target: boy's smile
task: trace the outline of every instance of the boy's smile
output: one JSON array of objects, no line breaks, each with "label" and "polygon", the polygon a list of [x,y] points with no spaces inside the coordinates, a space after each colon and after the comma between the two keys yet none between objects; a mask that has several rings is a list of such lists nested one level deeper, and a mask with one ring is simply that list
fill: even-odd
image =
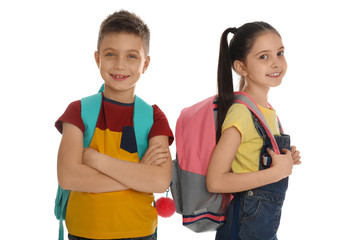
[{"label": "boy's smile", "polygon": [[124,75],[110,74],[114,79],[114,80],[118,81],[125,80],[129,77],[131,76],[127,75]]},{"label": "boy's smile", "polygon": [[113,100],[126,103],[133,102],[135,87],[137,82],[148,67],[150,61],[150,57],[145,55],[144,44],[142,38],[134,34],[121,32],[122,33],[112,33],[105,35],[102,41],[98,52],[95,52],[95,59],[100,71],[100,73],[105,83],[104,96]]}]

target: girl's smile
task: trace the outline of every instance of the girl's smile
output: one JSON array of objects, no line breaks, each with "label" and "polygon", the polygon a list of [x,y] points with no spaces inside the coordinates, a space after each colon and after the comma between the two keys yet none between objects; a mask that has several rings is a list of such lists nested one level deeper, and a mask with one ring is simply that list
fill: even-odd
[{"label": "girl's smile", "polygon": [[281,74],[281,72],[277,72],[275,73],[268,74],[265,76],[272,77],[279,77]]}]

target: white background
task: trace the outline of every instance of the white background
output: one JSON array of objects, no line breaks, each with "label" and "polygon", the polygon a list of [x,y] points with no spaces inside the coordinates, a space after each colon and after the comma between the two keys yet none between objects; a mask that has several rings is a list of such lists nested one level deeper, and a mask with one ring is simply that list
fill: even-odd
[{"label": "white background", "polygon": [[[279,232],[279,239],[360,239],[358,235],[360,209],[357,197],[359,178],[359,121],[356,117],[358,110],[359,99],[358,95],[360,43],[359,30],[360,18],[354,1],[275,1],[194,1],[137,1],[133,0],[115,1],[1,1],[0,6],[0,62],[1,96],[0,213],[0,239],[57,239],[58,223],[52,213],[57,185],[56,170],[57,150],[61,136],[54,127],[54,123],[70,102],[96,92],[102,81],[93,58],[99,25],[106,16],[122,8],[136,13],[147,23],[151,31],[150,53],[151,57],[150,67],[138,84],[136,93],[150,103],[156,103],[166,114],[173,130],[181,109],[216,93],[216,75],[220,36],[227,27],[237,27],[247,22],[260,20],[269,22],[281,33],[286,50],[288,71],[281,86],[271,91],[269,101],[276,109],[285,129],[292,137],[292,142],[301,151],[303,164],[294,169],[289,188]],[[159,239],[214,239],[215,232],[196,234],[182,226],[180,214],[169,218],[159,218]],[[175,143],[170,149],[175,156]]]}]

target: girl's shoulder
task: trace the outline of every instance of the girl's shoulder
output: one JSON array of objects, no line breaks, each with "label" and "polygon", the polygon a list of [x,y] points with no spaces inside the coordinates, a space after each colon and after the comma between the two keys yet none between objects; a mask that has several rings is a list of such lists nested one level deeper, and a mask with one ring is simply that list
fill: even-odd
[{"label": "girl's shoulder", "polygon": [[227,128],[234,127],[241,133],[242,137],[242,141],[246,141],[256,133],[256,131],[250,111],[245,105],[236,103],[230,107],[226,116],[222,127],[222,131],[226,130]]},{"label": "girl's shoulder", "polygon": [[252,122],[252,117],[250,111],[245,105],[241,104],[235,103],[229,109],[225,118],[224,122],[223,127],[236,126],[240,127],[241,126],[248,126],[249,122]]},{"label": "girl's shoulder", "polygon": [[237,103],[235,103],[229,108],[226,119],[227,118],[233,118],[237,119],[242,118],[240,119],[246,118],[244,119],[250,118],[251,120],[251,114],[249,109],[243,104]]}]

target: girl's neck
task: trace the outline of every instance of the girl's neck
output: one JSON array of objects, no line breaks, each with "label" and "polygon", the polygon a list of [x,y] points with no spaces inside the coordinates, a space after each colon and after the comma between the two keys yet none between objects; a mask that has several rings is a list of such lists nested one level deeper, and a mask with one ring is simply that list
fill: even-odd
[{"label": "girl's neck", "polygon": [[265,108],[269,108],[268,103],[268,96],[269,88],[253,88],[248,85],[245,85],[242,91],[248,94],[255,102],[257,104]]}]

